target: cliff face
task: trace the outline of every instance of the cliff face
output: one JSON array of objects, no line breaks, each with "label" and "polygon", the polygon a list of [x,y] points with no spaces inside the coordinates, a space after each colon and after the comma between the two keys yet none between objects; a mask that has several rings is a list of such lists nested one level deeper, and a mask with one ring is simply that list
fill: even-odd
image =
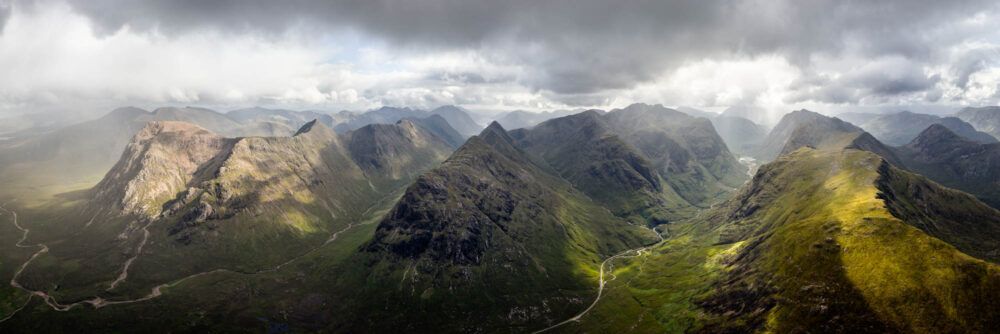
[{"label": "cliff face", "polygon": [[180,122],[150,122],[136,134],[128,144],[119,161],[96,187],[92,190],[96,199],[105,205],[117,208],[126,214],[135,214],[151,218],[160,214],[164,203],[185,189],[199,167],[217,155],[233,142],[192,124]]}]

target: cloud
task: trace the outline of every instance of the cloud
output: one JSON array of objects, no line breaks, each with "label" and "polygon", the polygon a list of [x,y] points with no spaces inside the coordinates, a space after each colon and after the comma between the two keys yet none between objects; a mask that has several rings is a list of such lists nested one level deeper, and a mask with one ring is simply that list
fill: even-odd
[{"label": "cloud", "polygon": [[689,60],[718,55],[780,53],[797,62],[807,63],[811,54],[819,52],[835,54],[850,46],[871,57],[894,54],[913,59],[931,59],[940,42],[933,28],[997,8],[994,1],[878,1],[874,2],[812,1],[686,1],[520,0],[505,1],[399,0],[303,1],[276,2],[261,0],[239,1],[136,1],[98,0],[74,2],[75,8],[90,17],[107,33],[128,25],[133,30],[177,34],[208,28],[236,33],[280,34],[290,28],[304,25],[338,29],[355,29],[403,48],[474,49],[498,55],[493,61],[528,65],[533,75],[522,78],[529,87],[567,94],[590,93],[603,90],[626,88],[655,79],[659,74]]},{"label": "cloud", "polygon": [[923,64],[909,60],[900,56],[890,56],[876,59],[860,66],[843,72],[825,73],[813,73],[794,82],[790,87],[794,93],[789,95],[786,101],[791,102],[815,101],[838,104],[849,103],[855,104],[868,100],[880,103],[889,99],[934,89],[941,80],[940,74],[929,74]]},{"label": "cloud", "polygon": [[31,1],[0,0],[0,23],[7,21],[0,37],[0,110],[23,110],[70,101],[105,101],[107,105],[188,103],[224,106],[264,104],[315,109],[361,109],[387,105],[426,107],[455,103],[483,109],[552,109],[582,107],[617,107],[634,102],[686,105],[719,111],[733,105],[753,105],[773,115],[804,107],[875,106],[920,103],[976,104],[993,98],[998,82],[996,45],[1000,45],[998,4],[992,1],[776,1],[514,0],[345,0],[341,1],[199,0],[157,1],[149,0]]}]

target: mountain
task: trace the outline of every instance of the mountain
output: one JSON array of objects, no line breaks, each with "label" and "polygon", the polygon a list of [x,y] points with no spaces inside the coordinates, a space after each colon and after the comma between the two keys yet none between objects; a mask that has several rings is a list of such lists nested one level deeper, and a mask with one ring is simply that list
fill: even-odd
[{"label": "mountain", "polygon": [[762,142],[767,134],[766,128],[746,118],[727,116],[720,116],[710,119],[717,132],[730,149],[735,153],[748,154],[756,149]]},{"label": "mountain", "polygon": [[19,194],[29,193],[33,196],[43,197],[62,192],[91,186],[100,180],[104,173],[114,165],[131,137],[151,121],[180,121],[196,124],[213,132],[229,136],[261,135],[282,131],[280,127],[272,128],[265,126],[256,129],[262,133],[253,133],[253,129],[247,128],[219,113],[204,108],[160,108],[150,112],[137,108],[127,107],[115,109],[103,117],[63,128],[41,135],[23,139],[0,142],[0,181],[8,185],[7,190]]},{"label": "mountain", "polygon": [[443,140],[451,146],[456,149],[462,145],[468,137],[461,134],[451,126],[447,120],[441,116],[436,114],[423,118],[403,118],[406,120],[432,133]]},{"label": "mountain", "polygon": [[721,114],[713,112],[710,112],[690,107],[683,106],[676,108],[676,110],[685,113],[694,117],[702,117],[706,118],[711,119],[721,116]]},{"label": "mountain", "polygon": [[347,133],[346,147],[352,159],[365,173],[369,178],[375,179],[402,180],[412,179],[420,175],[420,170],[444,160],[453,148],[443,139],[407,120],[402,120],[393,125],[383,124],[371,124],[356,130]]},{"label": "mountain", "polygon": [[613,110],[604,116],[615,131],[652,161],[655,167],[669,184],[683,197],[694,205],[703,207],[712,201],[712,193],[718,194],[723,189],[732,189],[741,185],[745,180],[746,168],[740,165],[716,131],[711,123],[702,118],[695,118],[660,105],[634,104],[620,110]]},{"label": "mountain", "polygon": [[972,196],[902,169],[913,161],[950,162],[983,155],[967,171],[993,166],[991,144],[976,144],[939,125],[931,126],[906,147],[891,149],[850,123],[801,110],[776,159],[758,168],[749,182],[710,122],[657,105],[638,104],[606,113],[589,111],[549,120],[528,129],[506,130],[496,121],[451,154],[449,144],[413,121],[370,125],[340,134],[318,121],[307,122],[290,137],[224,137],[200,126],[178,122],[150,122],[136,133],[98,186],[45,205],[0,205],[5,220],[16,210],[19,223],[0,226],[3,267],[14,285],[0,290],[0,332],[59,332],[82,328],[148,331],[465,332],[705,332],[987,332],[1000,325],[1000,213]]},{"label": "mountain", "polygon": [[[363,281],[348,281],[347,287],[356,286],[351,305],[342,304],[352,316],[343,323],[345,331],[376,331],[398,329],[416,332],[433,331],[494,331],[503,328],[525,331],[570,315],[578,310],[582,298],[591,294],[593,274],[588,268],[603,257],[656,240],[652,233],[612,215],[525,153],[499,124],[494,122],[479,135],[471,138],[440,166],[419,177],[390,212],[380,222],[373,238],[358,251],[352,271],[363,268],[363,273],[346,273]],[[372,311],[386,316],[371,318]]]},{"label": "mountain", "polygon": [[162,122],[154,121],[149,123],[134,135],[118,163],[114,166],[108,174],[93,190],[95,202],[110,204],[107,206],[118,208],[125,215],[137,215],[151,218],[161,214],[162,205],[187,189],[187,185],[199,167],[220,153],[225,146],[231,146],[231,140],[226,140],[221,136],[189,123],[173,121]]},{"label": "mountain", "polygon": [[782,149],[780,155],[788,154],[802,147],[819,148],[842,148],[848,146],[848,142],[864,131],[863,130],[849,123],[836,118],[830,118],[823,115],[800,122],[786,141],[785,145]]},{"label": "mountain", "polygon": [[[61,286],[51,293],[59,301],[139,298],[158,285],[201,272],[220,270],[247,273],[263,272],[329,243],[331,237],[389,207],[398,194],[419,175],[444,160],[452,149],[446,142],[406,120],[393,125],[374,124],[340,135],[316,120],[306,124],[291,137],[251,137],[225,138],[190,123],[150,122],[131,139],[119,161],[81,201],[55,209],[62,215],[61,228],[67,232],[55,232],[49,242],[60,244],[59,248],[42,256],[39,264],[28,267],[20,277],[28,288],[46,289],[35,281]],[[89,263],[84,267],[48,265],[44,263]]]},{"label": "mountain", "polygon": [[1000,171],[995,167],[1000,165],[1000,143],[981,144],[956,134],[941,124],[932,124],[908,144],[896,149],[910,170],[925,176],[943,185],[968,192],[993,207],[1000,207]]},{"label": "mountain", "polygon": [[385,107],[361,113],[357,113],[348,111],[342,111],[331,116],[333,119],[333,129],[339,133],[343,133],[360,128],[366,125],[373,124],[392,124],[404,118],[423,118],[429,116],[428,112],[422,110],[407,108]]},{"label": "mountain", "polygon": [[957,134],[975,141],[984,143],[997,142],[996,138],[982,132],[976,131],[973,126],[956,117],[940,117],[932,115],[914,113],[905,111],[899,113],[884,115],[873,119],[860,126],[884,143],[895,146],[904,145],[916,138],[918,134],[932,124],[941,124],[950,129]]},{"label": "mountain", "polygon": [[[604,114],[593,110],[549,120],[530,128],[507,132],[497,121],[469,140],[443,164],[417,179],[379,224],[374,236],[342,267],[347,271],[337,288],[354,292],[336,312],[351,314],[340,324],[346,331],[400,328],[410,331],[495,331],[505,328],[526,331],[553,324],[585,307],[582,297],[589,296],[596,273],[590,269],[604,257],[652,242],[656,237],[641,226],[676,222],[694,213],[692,202],[707,208],[712,200],[743,183],[744,168],[737,163],[707,119],[697,118],[659,106],[637,104]],[[371,319],[373,312],[390,316]]]},{"label": "mountain", "polygon": [[753,153],[761,143],[767,134],[767,128],[746,118],[740,116],[724,115],[700,110],[688,107],[679,107],[677,110],[695,117],[703,117],[709,119],[717,132],[730,150],[741,155],[749,155]]},{"label": "mountain", "polygon": [[871,135],[854,125],[836,118],[821,117],[808,120],[800,123],[788,140],[780,155],[789,154],[803,147],[824,150],[831,150],[852,149],[874,153],[898,168],[906,167],[893,148],[885,145]]},{"label": "mountain", "polygon": [[673,236],[644,257],[622,259],[615,264],[615,279],[608,282],[601,302],[578,322],[565,324],[565,332],[596,332],[627,328],[637,332],[938,332],[943,331],[974,332],[996,327],[1000,281],[997,251],[1000,228],[1000,213],[966,194],[939,186],[920,176],[897,169],[874,153],[848,149],[821,149],[801,148],[761,167],[752,180],[736,196],[691,220],[669,227],[665,233]]},{"label": "mountain", "polygon": [[546,121],[529,130],[519,129],[510,133],[522,148],[543,160],[559,176],[570,182],[575,187],[606,207],[617,216],[634,218],[637,223],[646,224],[647,219],[653,225],[689,217],[694,209],[669,185],[664,181],[651,161],[619,135],[612,131],[610,123],[593,110],[582,113]]},{"label": "mountain", "polygon": [[[297,129],[312,120],[318,120],[329,127],[333,127],[333,117],[324,113],[313,111],[297,111],[277,109],[270,109],[258,107],[235,110],[227,112],[225,116],[239,123],[245,127],[259,127],[268,125],[257,125],[261,123],[274,123],[281,124],[293,130],[287,134],[290,135]],[[269,136],[267,132],[262,132],[243,131],[252,134],[247,136]]]},{"label": "mountain", "polygon": [[736,105],[728,108],[721,113],[721,116],[736,117],[747,119],[757,124],[762,124],[764,127],[773,125],[775,121],[769,112],[762,108],[750,105]]},{"label": "mountain", "polygon": [[259,121],[255,121],[240,127],[232,131],[228,131],[232,136],[239,137],[250,137],[254,136],[267,137],[271,137],[292,136],[296,131],[297,127],[293,127],[283,122],[278,122],[272,121],[263,120]]},{"label": "mountain", "polygon": [[754,157],[761,161],[767,162],[775,159],[781,154],[793,132],[804,122],[815,119],[833,119],[826,116],[808,110],[802,109],[784,115],[776,126],[767,135],[757,149]]},{"label": "mountain", "polygon": [[545,112],[532,112],[520,110],[515,110],[499,115],[497,115],[495,120],[505,128],[510,129],[529,128],[547,120],[573,114],[577,112],[566,110],[560,110]]},{"label": "mountain", "polygon": [[970,107],[964,108],[954,115],[964,121],[972,125],[976,130],[984,132],[996,138],[1000,138],[1000,107],[994,106],[989,106],[980,108]]},{"label": "mountain", "polygon": [[860,112],[846,112],[835,115],[840,119],[848,122],[855,125],[862,125],[870,121],[883,115],[883,114]]},{"label": "mountain", "polygon": [[483,127],[474,121],[467,111],[459,107],[450,105],[448,106],[442,106],[430,111],[430,115],[438,115],[442,117],[447,121],[449,125],[465,137],[469,137],[481,131]]}]

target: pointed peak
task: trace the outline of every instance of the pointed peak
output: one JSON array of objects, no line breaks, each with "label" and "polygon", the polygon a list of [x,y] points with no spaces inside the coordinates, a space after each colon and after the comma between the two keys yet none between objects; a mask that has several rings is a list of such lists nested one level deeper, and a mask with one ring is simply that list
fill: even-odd
[{"label": "pointed peak", "polygon": [[498,140],[499,140],[513,146],[514,140],[509,134],[497,121],[492,121],[488,127],[481,132],[478,136],[487,142],[493,144]]},{"label": "pointed peak", "polygon": [[917,138],[925,137],[930,137],[943,139],[947,138],[950,139],[959,138],[959,136],[949,129],[943,125],[938,123],[931,124],[931,125],[920,133]]},{"label": "pointed peak", "polygon": [[500,132],[506,135],[506,131],[503,127],[498,121],[494,120],[480,133],[480,136],[484,136],[486,134],[490,132]]}]

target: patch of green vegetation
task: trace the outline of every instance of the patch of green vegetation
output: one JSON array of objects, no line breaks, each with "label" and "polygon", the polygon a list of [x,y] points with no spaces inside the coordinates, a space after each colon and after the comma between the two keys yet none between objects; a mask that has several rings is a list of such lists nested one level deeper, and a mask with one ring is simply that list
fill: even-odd
[{"label": "patch of green vegetation", "polygon": [[[799,331],[861,331],[953,332],[982,331],[995,326],[1000,279],[998,267],[963,254],[954,247],[921,231],[912,220],[902,220],[889,210],[879,185],[888,173],[933,188],[916,177],[888,166],[877,155],[853,150],[818,151],[804,148],[763,167],[754,182],[732,199],[686,223],[676,224],[668,230],[673,236],[647,255],[615,261],[614,279],[608,283],[606,294],[588,315],[562,329],[566,332],[593,331],[639,332],[740,331],[794,332]],[[916,192],[896,181],[896,197],[944,196],[933,203],[965,205],[964,201],[948,200],[949,190]],[[937,220],[941,224],[967,225],[958,215],[949,220]],[[951,211],[937,211],[946,218]]]}]

